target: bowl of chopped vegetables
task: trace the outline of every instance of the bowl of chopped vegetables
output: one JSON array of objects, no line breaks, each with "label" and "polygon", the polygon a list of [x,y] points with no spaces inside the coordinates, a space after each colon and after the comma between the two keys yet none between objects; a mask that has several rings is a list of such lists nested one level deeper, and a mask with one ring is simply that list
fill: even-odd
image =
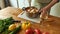
[{"label": "bowl of chopped vegetables", "polygon": [[38,9],[36,7],[33,6],[25,8],[26,14],[29,18],[37,18],[39,14]]}]

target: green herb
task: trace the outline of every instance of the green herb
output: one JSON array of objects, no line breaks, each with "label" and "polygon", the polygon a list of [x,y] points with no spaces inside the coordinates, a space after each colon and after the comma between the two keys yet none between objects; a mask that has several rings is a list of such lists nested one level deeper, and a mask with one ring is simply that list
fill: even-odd
[{"label": "green herb", "polygon": [[[8,33],[8,27],[15,22],[11,21],[13,20],[12,17],[2,20],[0,20],[0,34],[4,34],[3,33],[5,34],[9,34]],[[6,32],[7,32],[7,33],[6,33]]]}]

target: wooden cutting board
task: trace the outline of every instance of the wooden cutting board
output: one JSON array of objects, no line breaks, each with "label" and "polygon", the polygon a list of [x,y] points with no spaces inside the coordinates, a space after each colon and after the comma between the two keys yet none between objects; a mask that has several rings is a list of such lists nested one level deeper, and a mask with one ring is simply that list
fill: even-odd
[{"label": "wooden cutting board", "polygon": [[[49,32],[50,34],[60,34],[60,18],[54,16],[49,16],[49,18],[51,18],[53,21],[47,21],[47,20],[43,21],[43,24],[38,24],[38,23],[32,23],[32,25],[31,26],[32,28],[37,28],[40,29],[42,32]],[[21,21],[29,21],[21,18],[17,17],[17,15],[19,15],[22,12],[21,9],[18,9],[19,8],[7,7],[7,8],[1,10],[1,11],[10,11],[10,12],[14,12],[12,14],[13,19],[18,20],[20,21],[21,20]],[[20,31],[17,34],[25,34],[25,30]],[[16,12],[16,11],[18,11]],[[18,9],[18,10],[17,9]],[[10,14],[10,13],[9,14]]]}]

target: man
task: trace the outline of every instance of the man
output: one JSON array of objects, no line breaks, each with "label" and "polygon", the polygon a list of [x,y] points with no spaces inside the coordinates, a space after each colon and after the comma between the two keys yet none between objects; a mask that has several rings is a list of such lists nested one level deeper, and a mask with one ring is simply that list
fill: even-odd
[{"label": "man", "polygon": [[[50,14],[50,8],[60,0],[35,0],[35,7],[40,8],[41,8],[40,13],[41,11],[40,18],[46,19],[44,18],[48,18],[49,12]],[[47,15],[47,16],[46,16],[46,15]]]}]

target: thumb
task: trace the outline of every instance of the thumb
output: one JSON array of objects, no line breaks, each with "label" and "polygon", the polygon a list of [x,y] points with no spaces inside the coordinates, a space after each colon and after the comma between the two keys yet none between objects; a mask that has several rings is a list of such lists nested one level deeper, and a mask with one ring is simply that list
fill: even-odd
[{"label": "thumb", "polygon": [[40,15],[41,19],[44,15],[45,13],[45,11],[43,10]]}]

